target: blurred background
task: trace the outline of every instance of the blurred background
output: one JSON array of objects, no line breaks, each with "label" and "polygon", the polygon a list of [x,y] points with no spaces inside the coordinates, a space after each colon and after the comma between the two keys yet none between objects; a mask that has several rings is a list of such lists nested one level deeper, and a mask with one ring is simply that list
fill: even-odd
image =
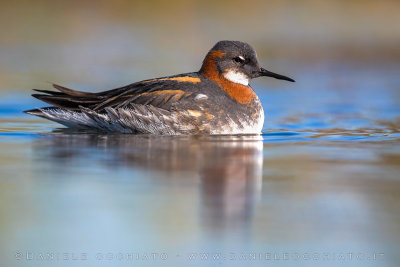
[{"label": "blurred background", "polygon": [[[148,260],[126,260],[128,253],[158,253],[157,260],[150,263],[161,266],[263,266],[267,264],[285,266],[399,266],[400,222],[400,1],[337,0],[225,1],[22,1],[0,1],[0,258],[6,266],[42,266],[147,265]],[[31,88],[50,89],[52,81],[78,90],[99,91],[118,87],[140,80],[198,70],[207,51],[218,41],[224,39],[248,42],[256,49],[261,65],[267,69],[294,78],[296,83],[259,78],[251,82],[266,112],[263,135],[254,137],[157,137],[74,133],[59,129],[60,125],[24,114],[21,111],[46,105],[30,96]],[[189,260],[190,253],[234,253],[236,260]],[[240,253],[277,253],[277,260],[238,261]],[[69,260],[40,260],[39,254],[48,253],[68,253]],[[311,261],[303,254],[316,252],[320,259]],[[88,261],[71,259],[87,252]],[[349,253],[359,253],[364,258],[352,260]],[[158,254],[167,252],[169,260],[164,262]],[[287,252],[291,260],[278,260]],[[323,253],[327,253],[330,260],[321,260]],[[107,253],[111,253],[112,260],[106,260]],[[303,255],[296,261],[295,252]],[[125,259],[117,259],[122,252]]]},{"label": "blurred background", "polygon": [[397,64],[400,58],[399,1],[358,1],[314,0],[294,1],[135,1],[1,1],[0,20],[2,31],[0,38],[0,93],[46,86],[45,82],[56,82],[89,90],[103,90],[130,83],[136,80],[198,70],[205,54],[216,42],[223,39],[245,41],[254,46],[263,64],[272,70],[290,74],[301,82],[302,78],[297,75],[302,69],[315,66],[327,68],[334,63],[340,63],[338,67],[350,63],[360,65],[356,67]]}]

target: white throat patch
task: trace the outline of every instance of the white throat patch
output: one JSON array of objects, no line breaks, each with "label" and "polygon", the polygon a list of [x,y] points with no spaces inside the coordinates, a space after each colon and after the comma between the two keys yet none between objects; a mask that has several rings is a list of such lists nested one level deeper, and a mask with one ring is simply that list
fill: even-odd
[{"label": "white throat patch", "polygon": [[247,86],[249,85],[249,78],[244,74],[240,72],[237,72],[230,70],[222,75],[228,80],[235,83],[241,84]]}]

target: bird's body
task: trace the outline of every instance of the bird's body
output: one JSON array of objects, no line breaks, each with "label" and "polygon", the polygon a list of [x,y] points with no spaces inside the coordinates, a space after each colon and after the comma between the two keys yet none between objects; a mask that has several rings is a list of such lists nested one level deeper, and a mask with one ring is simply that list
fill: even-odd
[{"label": "bird's body", "polygon": [[[33,96],[54,106],[26,111],[28,113],[49,119],[72,128],[125,133],[170,135],[187,134],[257,134],[261,132],[264,121],[264,112],[260,101],[255,93],[248,83],[251,78],[262,76],[272,76],[279,79],[292,79],[269,72],[259,67],[254,50],[246,43],[231,41],[221,41],[214,46],[207,55],[199,72],[188,73],[137,82],[117,89],[96,93],[89,93],[72,90],[58,85],[53,86],[60,91],[35,90],[45,94],[34,94]],[[243,65],[249,69],[242,69]]]}]

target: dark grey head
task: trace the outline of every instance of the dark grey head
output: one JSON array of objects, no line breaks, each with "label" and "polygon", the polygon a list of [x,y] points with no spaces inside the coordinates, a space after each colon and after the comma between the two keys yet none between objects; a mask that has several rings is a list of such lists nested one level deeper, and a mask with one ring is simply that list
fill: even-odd
[{"label": "dark grey head", "polygon": [[259,66],[256,52],[249,44],[238,41],[219,41],[208,53],[204,61],[200,72],[208,76],[212,76],[215,71],[220,75],[233,82],[248,85],[249,80],[255,78],[262,76],[267,76],[289,81],[294,82],[294,80],[288,77],[271,72]]}]

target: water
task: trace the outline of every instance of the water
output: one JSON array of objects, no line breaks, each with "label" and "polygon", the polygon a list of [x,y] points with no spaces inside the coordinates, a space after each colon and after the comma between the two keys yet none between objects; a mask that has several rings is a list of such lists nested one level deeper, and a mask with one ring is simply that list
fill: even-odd
[{"label": "water", "polygon": [[87,134],[70,131],[48,121],[22,114],[21,110],[40,106],[39,102],[29,97],[28,92],[5,94],[0,103],[0,215],[1,257],[7,266],[91,266],[100,265],[141,266],[147,264],[162,266],[263,266],[267,265],[290,266],[397,266],[400,237],[400,175],[400,105],[398,66],[381,66],[374,68],[330,65],[322,68],[311,66],[295,71],[296,84],[281,84],[268,80],[254,82],[254,87],[263,103],[266,114],[265,131],[261,136],[175,137]]}]

